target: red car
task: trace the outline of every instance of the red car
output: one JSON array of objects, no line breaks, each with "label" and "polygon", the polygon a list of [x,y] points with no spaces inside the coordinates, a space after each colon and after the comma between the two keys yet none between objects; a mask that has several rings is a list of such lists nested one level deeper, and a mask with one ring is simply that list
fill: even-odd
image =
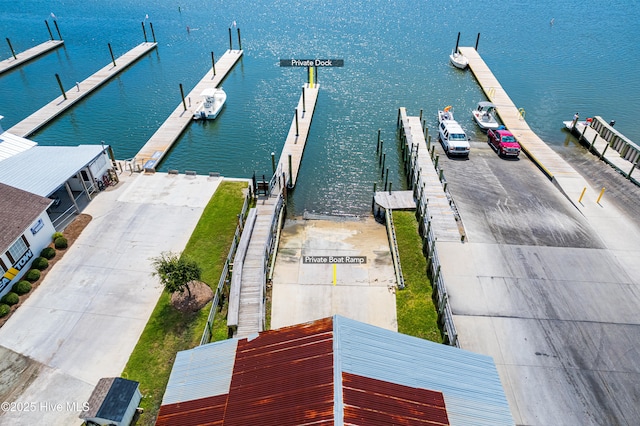
[{"label": "red car", "polygon": [[487,134],[488,136],[488,144],[496,150],[500,156],[518,157],[520,153],[520,146],[513,134],[505,129],[498,129],[494,130],[488,130]]}]

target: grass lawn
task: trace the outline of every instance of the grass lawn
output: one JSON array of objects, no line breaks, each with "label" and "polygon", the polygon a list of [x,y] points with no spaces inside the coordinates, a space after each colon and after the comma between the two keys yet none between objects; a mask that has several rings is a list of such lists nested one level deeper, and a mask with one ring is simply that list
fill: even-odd
[{"label": "grass lawn", "polygon": [[437,322],[437,311],[432,300],[432,289],[430,281],[426,274],[426,260],[422,252],[422,241],[418,231],[418,226],[414,212],[402,211],[394,211],[393,216],[402,270],[405,281],[405,289],[396,291],[396,301],[399,332],[436,342],[442,343],[442,337]]},{"label": "grass lawn", "polygon": [[[198,345],[205,327],[211,303],[197,313],[183,314],[174,309],[170,304],[170,295],[165,291],[161,296],[123,372],[122,377],[140,382],[140,390],[144,397],[141,403],[144,413],[138,421],[137,425],[153,425],[157,415],[175,357],[176,352],[192,348]],[[243,190],[247,185],[243,182],[232,182],[224,181],[219,187],[205,209],[182,254],[196,261],[202,269],[202,280],[208,284],[215,290],[237,226],[237,216],[240,212],[244,201]],[[216,326],[211,340],[226,339],[226,320],[224,312],[216,315]]]}]

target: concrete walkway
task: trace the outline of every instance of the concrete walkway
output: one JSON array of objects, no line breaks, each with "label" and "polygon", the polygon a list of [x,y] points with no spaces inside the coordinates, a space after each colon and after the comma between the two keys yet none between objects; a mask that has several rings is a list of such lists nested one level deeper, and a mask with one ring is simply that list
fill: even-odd
[{"label": "concrete walkway", "polygon": [[[120,375],[162,291],[157,278],[152,276],[151,258],[165,251],[179,252],[183,250],[203,211],[222,179],[161,174],[128,176],[125,172],[119,185],[98,195],[84,212],[94,217],[79,238],[47,275],[39,287],[0,330],[0,341],[3,353],[14,351],[17,357],[28,362],[0,366],[4,378],[13,377],[14,383],[2,383],[0,393],[11,396],[10,402],[35,402],[37,409],[33,411],[0,412],[0,424],[37,424],[72,425],[82,423],[77,416],[100,378]],[[20,380],[21,372],[5,375],[5,369],[29,364],[29,381]]]},{"label": "concrete walkway", "polygon": [[[333,220],[303,220],[287,221],[282,233],[273,280],[271,330],[331,316],[336,314],[391,330],[397,331],[397,322],[395,292],[395,276],[385,227],[371,218],[363,220],[345,220],[337,218]],[[340,264],[336,266],[335,283],[332,264],[311,264],[303,262],[303,256],[366,256],[366,265]]]}]

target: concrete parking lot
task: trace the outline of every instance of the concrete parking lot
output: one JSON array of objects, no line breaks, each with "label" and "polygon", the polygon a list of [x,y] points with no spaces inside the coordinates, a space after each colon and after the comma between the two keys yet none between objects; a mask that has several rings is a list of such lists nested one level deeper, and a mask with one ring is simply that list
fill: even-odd
[{"label": "concrete parking lot", "polygon": [[159,173],[154,175],[122,175],[122,181],[117,187],[99,194],[84,211],[93,218],[79,238],[47,275],[42,283],[0,330],[0,369],[3,373],[0,395],[7,402],[34,403],[35,410],[0,411],[0,424],[15,425],[38,424],[67,425],[80,424],[79,413],[100,378],[120,375],[162,291],[157,278],[153,277],[150,259],[165,251],[182,251],[205,208],[222,178],[175,176]]}]

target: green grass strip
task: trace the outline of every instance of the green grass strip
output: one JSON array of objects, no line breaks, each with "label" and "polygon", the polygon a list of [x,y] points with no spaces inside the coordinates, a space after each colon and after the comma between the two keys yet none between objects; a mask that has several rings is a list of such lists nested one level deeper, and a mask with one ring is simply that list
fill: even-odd
[{"label": "green grass strip", "polygon": [[[199,344],[210,310],[211,302],[197,313],[184,314],[174,309],[170,303],[170,295],[164,290],[122,374],[123,377],[140,382],[140,390],[144,397],[141,403],[144,412],[137,424],[142,426],[154,424],[177,352],[195,347]],[[223,181],[220,185],[205,209],[182,254],[198,262],[202,270],[202,280],[215,290],[232,242],[237,223],[237,216],[241,211],[244,200],[243,189],[247,187],[247,183]],[[226,320],[220,312],[216,317],[212,340],[226,339]]]},{"label": "green grass strip", "polygon": [[430,281],[426,273],[426,260],[422,252],[422,241],[418,231],[418,226],[414,212],[402,211],[394,211],[393,216],[401,265],[406,287],[402,290],[398,289],[396,293],[396,301],[399,332],[436,342],[442,343],[442,337],[437,322],[437,312],[432,300],[432,289]]}]

